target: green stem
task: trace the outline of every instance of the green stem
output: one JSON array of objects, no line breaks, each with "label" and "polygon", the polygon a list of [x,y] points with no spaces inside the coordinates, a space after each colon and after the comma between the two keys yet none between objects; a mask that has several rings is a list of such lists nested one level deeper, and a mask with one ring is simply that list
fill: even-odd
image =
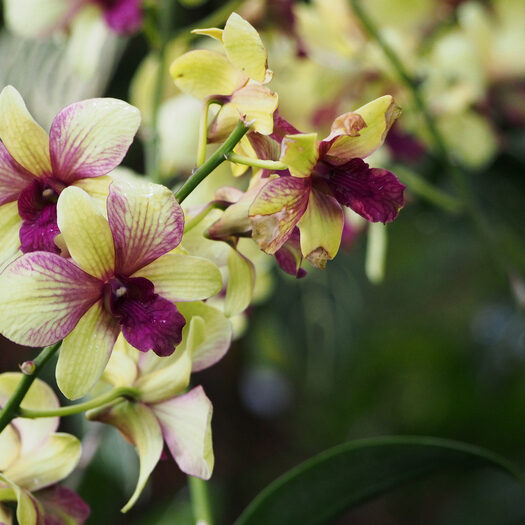
[{"label": "green stem", "polygon": [[159,109],[163,99],[164,93],[164,79],[166,72],[166,52],[170,37],[172,13],[172,9],[174,0],[161,0],[159,10],[158,22],[159,24],[158,31],[160,39],[160,46],[157,55],[158,66],[155,79],[151,111],[152,111],[151,122],[149,133],[149,137],[145,144],[146,152],[146,173],[151,180],[156,181],[160,179],[160,165],[158,122]]},{"label": "green stem", "polygon": [[108,404],[117,399],[127,397],[135,398],[139,395],[139,391],[135,388],[127,387],[117,387],[91,400],[82,403],[46,410],[36,410],[20,408],[18,413],[21,417],[34,419],[38,418],[67,416],[84,412]]},{"label": "green stem", "polygon": [[212,519],[209,501],[209,498],[207,482],[199,478],[188,476],[188,483],[190,494],[191,503],[195,521],[199,525],[212,525]]},{"label": "green stem", "polygon": [[214,209],[220,209],[224,210],[228,205],[227,203],[211,202],[199,213],[186,222],[184,228],[184,233],[191,231],[195,227]]},{"label": "green stem", "polygon": [[404,65],[396,53],[384,39],[370,18],[362,7],[360,0],[350,0],[355,13],[365,29],[368,33],[378,44],[403,82],[410,90],[415,104],[423,116],[430,135],[434,143],[435,148],[438,152],[442,161],[448,162],[448,153],[446,145],[441,135],[431,114],[430,113],[420,92],[418,84],[412,76],[408,72]]},{"label": "green stem", "polygon": [[415,173],[405,167],[396,165],[393,170],[402,182],[408,186],[409,190],[448,212],[454,214],[461,213],[463,206],[461,200],[448,194],[437,188]]},{"label": "green stem", "polygon": [[233,150],[236,145],[249,130],[249,126],[240,121],[226,140],[209,158],[203,165],[199,167],[177,192],[175,196],[179,203],[182,203],[185,198],[218,166],[228,158],[228,156]]},{"label": "green stem", "polygon": [[208,133],[208,121],[209,107],[213,104],[222,104],[212,98],[205,100],[202,110],[199,128],[198,148],[197,159],[197,167],[200,167],[206,160],[206,152]]},{"label": "green stem", "polygon": [[232,152],[228,156],[228,160],[237,164],[241,164],[253,167],[270,170],[280,171],[287,170],[288,166],[284,163],[279,161],[268,160],[253,158],[245,156],[240,155]]},{"label": "green stem", "polygon": [[34,360],[34,369],[32,374],[23,375],[15,391],[9,399],[0,413],[0,432],[16,417],[19,415],[20,405],[29,389],[41,370],[45,365],[57,351],[60,348],[61,342],[59,342],[54,345],[45,347]]}]

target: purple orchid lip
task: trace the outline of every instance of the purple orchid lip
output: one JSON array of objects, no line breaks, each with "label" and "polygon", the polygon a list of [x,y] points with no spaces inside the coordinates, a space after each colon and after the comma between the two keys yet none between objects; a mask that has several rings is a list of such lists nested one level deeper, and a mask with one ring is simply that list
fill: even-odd
[{"label": "purple orchid lip", "polygon": [[117,319],[122,328],[123,335],[130,344],[139,350],[144,352],[152,350],[159,356],[166,356],[172,354],[175,348],[182,340],[182,330],[186,322],[173,303],[155,293],[153,283],[144,277],[127,277],[118,275],[114,277],[104,284],[103,293],[104,305],[107,311]]},{"label": "purple orchid lip", "polygon": [[20,193],[18,200],[18,210],[23,222],[19,234],[21,245],[21,251],[24,253],[35,251],[47,251],[55,253],[60,253],[59,249],[54,242],[55,237],[60,233],[57,223],[57,204],[59,192],[56,185],[51,186],[47,181],[36,179]]}]

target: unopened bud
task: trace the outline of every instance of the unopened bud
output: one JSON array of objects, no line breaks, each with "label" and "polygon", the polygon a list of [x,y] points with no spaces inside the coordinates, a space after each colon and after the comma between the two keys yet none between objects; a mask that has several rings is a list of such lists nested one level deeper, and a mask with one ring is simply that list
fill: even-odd
[{"label": "unopened bud", "polygon": [[27,375],[31,375],[34,373],[36,366],[34,362],[32,361],[26,361],[19,365],[19,367],[22,372],[23,373]]}]

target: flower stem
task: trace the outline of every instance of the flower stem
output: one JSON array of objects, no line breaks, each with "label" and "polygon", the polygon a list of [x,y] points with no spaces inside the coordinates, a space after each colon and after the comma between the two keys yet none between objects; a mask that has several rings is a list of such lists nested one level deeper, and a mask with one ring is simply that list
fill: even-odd
[{"label": "flower stem", "polygon": [[117,387],[95,398],[85,402],[47,410],[36,410],[20,408],[18,413],[21,417],[34,419],[38,418],[67,416],[84,412],[110,403],[118,398],[129,397],[136,398],[140,392],[135,388],[127,387]]},{"label": "flower stem", "polygon": [[403,183],[406,184],[409,190],[437,206],[450,213],[455,214],[462,212],[463,205],[461,200],[437,188],[414,172],[402,166],[397,165],[392,169]]},{"label": "flower stem", "polygon": [[209,158],[205,163],[201,165],[175,194],[177,200],[180,204],[214,169],[227,159],[229,154],[233,151],[234,147],[249,130],[249,126],[240,121],[226,140]]},{"label": "flower stem", "polygon": [[241,164],[249,166],[263,169],[280,171],[287,170],[288,166],[284,163],[279,161],[268,160],[253,158],[245,156],[240,155],[232,152],[228,156],[228,160],[237,164]]},{"label": "flower stem", "polygon": [[208,98],[204,103],[202,110],[199,129],[198,147],[197,160],[197,167],[200,167],[206,160],[206,151],[208,132],[208,121],[209,107],[213,104],[222,104],[222,103],[212,98]]},{"label": "flower stem", "polygon": [[212,525],[212,519],[209,501],[208,487],[206,481],[196,477],[188,476],[188,483],[190,494],[191,503],[195,521],[199,525]]},{"label": "flower stem", "polygon": [[174,0],[161,0],[159,9],[158,20],[158,31],[160,42],[160,46],[156,54],[158,65],[155,79],[151,109],[151,123],[149,131],[149,137],[145,145],[146,170],[147,176],[152,180],[157,182],[160,178],[160,159],[158,125],[159,108],[163,98],[167,62],[166,51],[170,36],[171,27],[172,11]]},{"label": "flower stem", "polygon": [[0,413],[0,432],[16,417],[19,415],[20,405],[29,389],[43,367],[57,351],[60,348],[61,342],[59,342],[54,345],[45,347],[34,360],[34,368],[31,374],[24,374],[21,379],[15,391],[9,399]]}]

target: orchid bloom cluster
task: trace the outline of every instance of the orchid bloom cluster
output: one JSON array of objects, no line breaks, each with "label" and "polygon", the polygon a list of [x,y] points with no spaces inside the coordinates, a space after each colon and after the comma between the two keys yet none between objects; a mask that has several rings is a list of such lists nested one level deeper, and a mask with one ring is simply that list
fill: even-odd
[{"label": "orchid bloom cluster", "polygon": [[[136,501],[161,456],[164,442],[183,473],[206,479],[212,475],[211,403],[200,386],[189,387],[191,374],[215,364],[228,350],[233,334],[231,320],[251,304],[255,282],[254,249],[274,256],[283,270],[297,277],[304,276],[303,259],[321,269],[337,255],[345,225],[345,207],[371,222],[392,222],[404,204],[404,186],[388,170],[369,166],[365,159],[381,146],[400,109],[389,94],[334,119],[329,136],[319,141],[316,133],[302,133],[278,113],[278,94],[271,90],[266,50],[255,28],[234,12],[223,29],[197,29],[196,34],[213,37],[223,52],[199,49],[187,52],[175,60],[169,69],[178,89],[203,100],[205,124],[210,104],[220,105],[204,135],[204,144],[223,141],[243,123],[244,132],[225,154],[237,175],[252,167],[252,177],[243,190],[229,185],[217,190],[212,200],[183,209],[170,189],[137,176],[124,175],[115,170],[124,157],[141,122],[138,110],[125,102],[101,98],[74,103],[57,114],[48,134],[33,120],[16,88],[6,87],[0,95],[0,226],[3,270],[0,275],[0,333],[16,343],[37,348],[60,344],[56,373],[57,386],[68,399],[75,400],[89,394],[96,397],[85,403],[88,418],[115,426],[136,448],[141,462],[136,490],[123,510],[128,510]],[[56,407],[58,402],[47,386],[37,380],[21,407],[22,418],[17,418],[0,433],[0,441],[9,453],[1,458],[0,501],[17,499],[20,523],[35,524],[62,512],[57,522],[82,523],[87,515],[83,502],[67,506],[63,500],[79,499],[66,489],[48,488],[67,475],[78,461],[79,445],[75,437],[55,433],[59,418],[28,420],[36,411]],[[112,9],[129,9],[135,20],[137,2],[97,2],[110,25]],[[0,402],[4,406],[20,374],[0,375]],[[44,461],[52,454],[61,458],[51,466]]]}]

